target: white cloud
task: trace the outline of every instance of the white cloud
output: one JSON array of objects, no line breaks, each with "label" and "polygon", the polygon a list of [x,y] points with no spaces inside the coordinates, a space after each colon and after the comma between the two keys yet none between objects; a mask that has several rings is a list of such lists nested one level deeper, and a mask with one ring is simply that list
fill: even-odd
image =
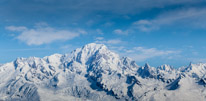
[{"label": "white cloud", "polygon": [[148,59],[155,58],[160,58],[169,59],[169,60],[174,58],[175,57],[180,56],[178,55],[182,52],[178,50],[160,50],[156,48],[152,48],[138,47],[134,47],[130,49],[129,49],[121,45],[127,43],[119,39],[116,39],[106,40],[102,37],[96,37],[95,40],[96,40],[95,43],[106,44],[109,48],[122,56],[127,56],[133,58],[135,61],[140,62],[144,61]]},{"label": "white cloud", "polygon": [[206,58],[190,58],[186,59],[194,63],[205,63],[206,62]]},{"label": "white cloud", "polygon": [[94,20],[90,20],[86,22],[87,27],[88,26],[92,26],[95,22]]},{"label": "white cloud", "polygon": [[79,30],[74,31],[64,30],[58,30],[54,28],[47,26],[49,25],[43,24],[44,25],[40,24],[38,24],[32,29],[28,29],[28,28],[23,26],[19,27],[13,26],[7,26],[6,29],[12,31],[17,31],[21,33],[15,38],[17,39],[23,42],[24,42],[29,45],[39,45],[51,43],[55,41],[68,40],[70,40],[74,38],[80,36],[78,35],[83,34],[87,33],[83,30],[77,29]]},{"label": "white cloud", "polygon": [[13,26],[7,26],[5,29],[12,31],[23,31],[27,30],[27,28],[23,26],[17,26],[19,27]]},{"label": "white cloud", "polygon": [[[36,5],[35,8],[30,7],[32,8],[23,9],[23,11],[28,11],[26,10],[33,11],[49,11],[53,10],[54,11],[59,11],[63,9],[61,8],[67,9],[65,10],[70,11],[71,15],[75,15],[76,13],[81,15],[86,14],[84,15],[89,14],[92,12],[98,12],[102,11],[107,12],[111,12],[121,14],[132,14],[154,8],[162,8],[170,6],[182,5],[187,6],[193,4],[202,4],[206,2],[203,0],[129,0],[131,1],[125,0],[34,0],[42,3],[43,7],[39,5]],[[22,4],[25,2],[21,1],[17,1],[19,2],[15,5],[19,4],[20,7],[24,7],[26,6]],[[34,6],[34,4],[32,2],[28,2],[28,5],[25,7],[30,6]],[[50,4],[54,5],[52,6],[48,5]],[[17,8],[17,10],[20,9],[20,8]],[[7,3],[11,3],[11,0],[10,2]]]},{"label": "white cloud", "polygon": [[179,51],[163,50],[159,50],[155,48],[151,48],[137,47],[132,48],[134,49],[129,50],[125,50],[125,54],[124,52],[123,54],[128,56],[132,58],[136,61],[139,62],[144,61],[151,58],[157,57],[161,57],[170,56],[175,54],[179,54],[181,52]]},{"label": "white cloud", "polygon": [[147,20],[141,20],[134,22],[132,26],[133,27],[135,27],[140,30],[143,31],[147,32],[153,30],[153,29],[157,29],[157,27],[153,25],[153,23],[151,21]]},{"label": "white cloud", "polygon": [[110,44],[117,44],[122,43],[122,40],[118,39],[111,39],[113,40],[108,40],[107,43]]},{"label": "white cloud", "polygon": [[95,43],[106,44],[110,45],[113,44],[117,44],[124,43],[122,40],[118,39],[104,40],[104,38],[102,37],[97,37]]},{"label": "white cloud", "polygon": [[4,49],[0,51],[9,51],[13,52],[22,51],[35,51],[48,50],[52,50],[49,48],[21,48],[17,49]]},{"label": "white cloud", "polygon": [[103,35],[104,34],[101,29],[96,29],[97,34]]},{"label": "white cloud", "polygon": [[102,25],[105,27],[109,27],[113,25],[115,23],[111,22],[106,22],[106,23]]},{"label": "white cloud", "polygon": [[165,26],[175,26],[184,27],[201,28],[206,28],[206,20],[205,22],[206,14],[206,9],[193,9],[189,8],[191,9],[187,9],[172,11],[166,12],[161,14],[155,18],[150,20],[144,19],[134,22],[132,26],[134,28],[136,28],[142,31],[149,31],[158,29]]},{"label": "white cloud", "polygon": [[120,29],[117,29],[113,31],[115,34],[123,35],[127,35],[128,34],[128,30],[124,31]]},{"label": "white cloud", "polygon": [[95,40],[103,40],[105,38],[103,37],[96,37]]}]

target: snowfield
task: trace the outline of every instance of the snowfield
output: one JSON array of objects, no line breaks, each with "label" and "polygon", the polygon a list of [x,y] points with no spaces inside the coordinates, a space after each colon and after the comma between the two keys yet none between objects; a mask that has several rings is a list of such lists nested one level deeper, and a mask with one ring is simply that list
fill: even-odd
[{"label": "snowfield", "polygon": [[84,101],[86,100],[91,101],[130,101],[202,101],[206,101],[206,64],[201,63],[197,64],[191,64],[187,67],[176,69],[168,65],[163,65],[156,68],[149,66],[149,64],[145,64],[145,66],[139,66],[131,59],[127,57],[121,57],[117,54],[109,50],[105,45],[92,43],[75,50],[69,54],[62,55],[60,54],[56,54],[42,58],[33,57],[27,58],[19,58],[12,62],[0,65],[0,100],[13,101]]}]

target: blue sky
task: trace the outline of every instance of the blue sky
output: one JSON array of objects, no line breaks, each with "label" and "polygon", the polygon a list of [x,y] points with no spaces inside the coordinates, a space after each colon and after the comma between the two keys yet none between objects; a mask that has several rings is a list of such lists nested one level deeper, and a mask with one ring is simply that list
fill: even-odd
[{"label": "blue sky", "polygon": [[194,63],[202,62],[206,62],[206,7],[206,0],[0,0],[0,63],[4,63],[12,61],[19,57],[29,57],[31,56],[42,57],[56,53],[64,54],[91,42],[102,43],[108,46],[108,48],[123,56],[127,56],[132,58],[136,61],[138,65],[142,65],[146,62],[148,62],[153,66],[158,66],[162,64],[169,64],[175,67],[188,65],[190,61]]}]

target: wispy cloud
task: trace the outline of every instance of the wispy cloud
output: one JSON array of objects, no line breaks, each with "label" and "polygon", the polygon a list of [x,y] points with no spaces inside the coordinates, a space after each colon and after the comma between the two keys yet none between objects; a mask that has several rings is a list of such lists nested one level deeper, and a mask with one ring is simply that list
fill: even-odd
[{"label": "wispy cloud", "polygon": [[188,58],[186,59],[194,63],[206,63],[206,58]]},{"label": "wispy cloud", "polygon": [[96,29],[97,34],[103,35],[104,34],[101,29]]},{"label": "wispy cloud", "polygon": [[119,39],[115,39],[105,40],[104,37],[98,37],[95,39],[95,43],[97,43],[109,45],[114,44],[112,45],[123,43],[125,42]]},{"label": "wispy cloud", "polygon": [[155,48],[136,47],[134,47],[130,49],[129,49],[123,45],[118,45],[121,44],[127,43],[119,39],[113,39],[107,40],[103,38],[105,37],[96,37],[95,40],[96,40],[95,43],[98,43],[105,44],[113,51],[121,55],[122,56],[126,56],[130,57],[136,61],[138,62],[142,62],[149,59],[154,58],[158,58],[171,59],[176,56],[177,56],[182,52],[179,50],[163,50]]},{"label": "wispy cloud", "polygon": [[[76,10],[82,12],[80,13],[84,13],[81,11],[88,11],[85,13],[88,13],[94,11],[109,11],[111,12],[123,14],[128,13],[132,13],[146,9],[155,8],[162,8],[166,6],[179,5],[189,5],[199,3],[204,3],[204,0],[154,0],[129,0],[131,1],[125,0],[94,0],[96,1],[90,0],[60,0],[62,1],[56,0],[49,0],[51,1],[43,0],[31,0],[32,2],[28,2],[29,6],[32,5],[33,2],[36,2],[42,3],[43,6],[39,5],[38,4],[38,8],[30,8],[28,9],[36,10],[40,10],[44,8],[48,8],[44,10],[58,10],[63,8],[65,9],[72,10]],[[14,3],[16,3],[17,2],[11,1],[9,2]],[[24,1],[20,1],[20,5],[22,2]],[[48,4],[52,5],[54,6],[49,6]],[[22,5],[24,7],[28,5]],[[53,5],[54,4],[56,5]],[[48,6],[45,6],[46,5]],[[125,9],[126,8],[128,9]]]},{"label": "wispy cloud", "polygon": [[22,31],[29,30],[24,26],[17,26],[19,27],[15,26],[8,26],[4,28],[11,31]]},{"label": "wispy cloud", "polygon": [[37,24],[37,25],[30,29],[24,26],[19,26],[21,27],[15,26],[7,26],[6,28],[7,30],[19,32],[21,34],[18,34],[15,38],[23,42],[24,42],[29,45],[39,45],[51,43],[58,40],[70,40],[81,35],[87,33],[83,30],[81,30],[79,29],[74,31],[66,30],[59,30],[51,27],[46,24],[40,23]]},{"label": "wispy cloud", "polygon": [[8,51],[12,52],[23,51],[39,51],[46,50],[50,50],[52,48],[22,48],[20,49],[4,49],[0,50],[1,51]]},{"label": "wispy cloud", "polygon": [[128,30],[124,31],[120,29],[117,29],[113,31],[115,34],[122,35],[126,35],[130,32]]},{"label": "wispy cloud", "polygon": [[143,31],[147,32],[158,28],[158,27],[153,25],[154,23],[148,20],[140,20],[138,21],[133,23],[132,26],[133,27],[135,27],[140,30]]},{"label": "wispy cloud", "polygon": [[95,40],[99,40],[97,41],[102,40],[105,38],[103,37],[96,37]]},{"label": "wispy cloud", "polygon": [[159,15],[153,19],[148,19],[150,20],[145,19],[139,20],[133,23],[132,27],[135,28],[136,28],[142,31],[149,31],[158,29],[165,26],[185,27],[200,28],[206,28],[206,19],[205,21],[206,15],[206,9],[204,8],[192,8],[188,9],[176,10],[163,13]]},{"label": "wispy cloud", "polygon": [[[0,5],[1,7],[0,12],[2,13],[1,16],[4,16],[5,19],[14,20],[11,18],[17,18],[21,17],[23,20],[26,16],[31,17],[35,16],[39,19],[39,13],[44,19],[45,16],[52,15],[58,18],[64,18],[61,16],[66,16],[63,21],[67,18],[68,21],[72,20],[71,21],[75,20],[77,21],[81,19],[85,19],[87,17],[92,18],[90,17],[94,18],[94,14],[98,12],[103,12],[103,13],[107,12],[109,14],[127,15],[134,14],[139,14],[142,12],[153,9],[154,8],[161,8],[177,6],[183,7],[187,7],[191,5],[196,5],[198,6],[205,3],[205,0],[128,0],[77,0],[30,0],[25,4],[25,0],[17,0],[19,1],[11,0],[1,0],[0,2],[2,2]],[[92,25],[94,21],[91,20],[87,22],[87,25]],[[16,11],[20,11],[21,12],[16,12]],[[66,12],[67,14],[64,13]]]},{"label": "wispy cloud", "polygon": [[124,56],[128,56],[134,59],[135,61],[140,62],[144,61],[148,59],[158,57],[158,58],[163,57],[171,57],[173,55],[178,54],[182,51],[172,50],[161,50],[154,48],[149,48],[139,47],[135,47],[131,49],[123,49],[124,52],[120,54],[126,55]]},{"label": "wispy cloud", "polygon": [[102,25],[105,27],[110,27],[115,23],[113,22],[106,22],[106,23]]},{"label": "wispy cloud", "polygon": [[124,42],[122,40],[118,39],[114,39],[106,41],[107,44],[118,44]]}]

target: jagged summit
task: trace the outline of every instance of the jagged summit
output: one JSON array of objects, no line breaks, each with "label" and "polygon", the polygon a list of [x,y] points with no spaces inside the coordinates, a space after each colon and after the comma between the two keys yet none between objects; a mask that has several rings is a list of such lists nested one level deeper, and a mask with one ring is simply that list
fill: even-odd
[{"label": "jagged summit", "polygon": [[103,44],[90,43],[85,45],[81,48],[84,49],[97,49],[95,50],[100,49],[107,49],[107,47]]},{"label": "jagged summit", "polygon": [[165,65],[162,65],[158,67],[157,68],[157,69],[162,70],[169,72],[169,71],[173,71],[174,69],[172,66],[164,64]]},{"label": "jagged summit", "polygon": [[185,68],[179,69],[175,69],[169,65],[163,65],[156,68],[151,66],[147,63],[143,66],[138,66],[135,61],[128,57],[121,57],[117,54],[109,50],[105,45],[101,44],[91,43],[75,50],[70,54],[56,54],[42,58],[33,57],[27,58],[18,58],[14,61],[6,64],[0,65],[0,100],[24,100],[37,101],[41,100],[45,101],[60,100],[62,101],[67,100],[92,100],[103,101],[108,100],[112,101],[119,100],[141,100],[148,101],[152,100],[157,101],[163,101],[167,100],[171,101],[194,100],[204,100],[206,92],[206,81],[205,77],[206,69],[206,64],[192,64]]},{"label": "jagged summit", "polygon": [[93,60],[90,60],[95,58],[98,59],[102,57],[106,59],[110,57],[118,57],[118,55],[114,53],[109,50],[108,49],[105,45],[101,44],[89,43],[91,44],[88,44],[84,46],[81,48],[79,48],[73,51],[71,55],[72,57],[73,58],[77,60],[75,61],[79,61],[79,62],[84,64],[85,63],[91,61]]},{"label": "jagged summit", "polygon": [[103,44],[90,43],[85,45],[81,48],[79,48],[73,51],[73,53],[81,51],[81,52],[88,53],[86,55],[92,54],[93,52],[93,54],[97,51],[108,51],[107,47]]},{"label": "jagged summit", "polygon": [[183,70],[183,71],[189,75],[194,77],[199,78],[203,77],[206,73],[206,64],[200,63],[196,64],[192,64],[192,63],[187,67]]},{"label": "jagged summit", "polygon": [[148,62],[146,64],[145,62],[144,68],[148,69],[149,67],[150,69],[150,66]]}]

